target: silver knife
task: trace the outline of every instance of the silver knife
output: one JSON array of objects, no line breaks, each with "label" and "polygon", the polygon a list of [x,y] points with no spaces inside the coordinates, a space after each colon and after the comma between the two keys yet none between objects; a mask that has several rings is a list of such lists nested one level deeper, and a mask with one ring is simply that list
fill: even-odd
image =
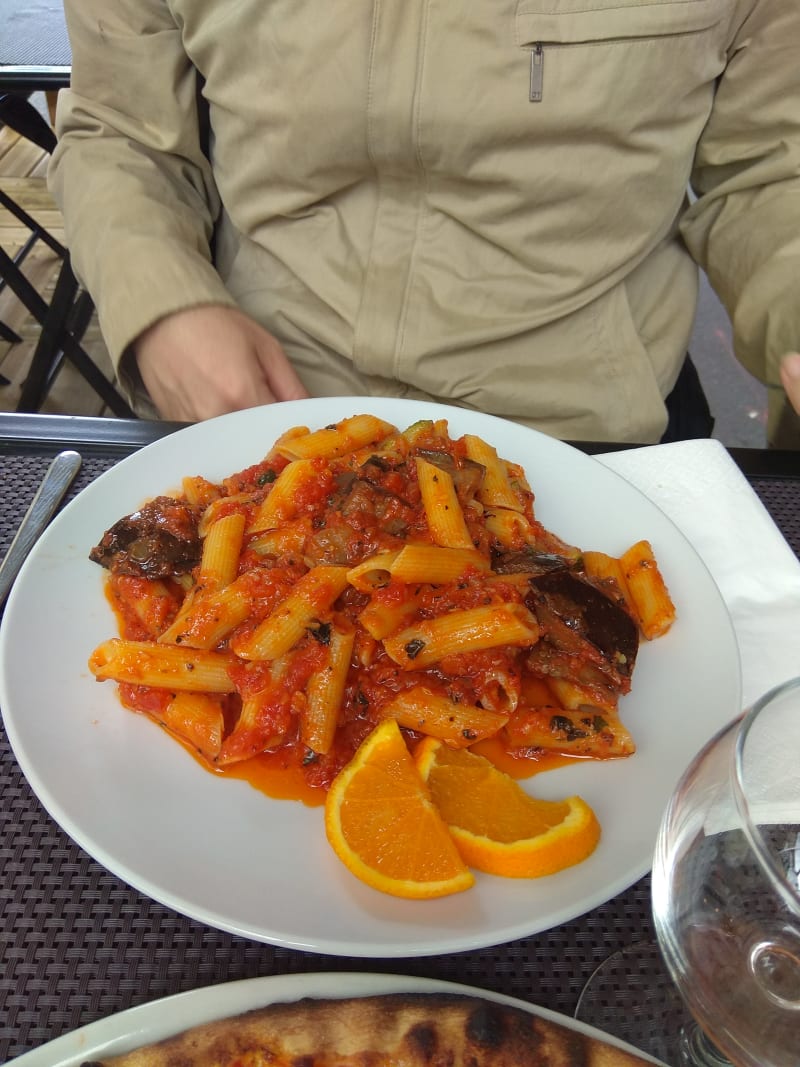
[{"label": "silver knife", "polygon": [[7,554],[0,565],[0,607],[4,604],[19,570],[34,544],[46,527],[78,472],[82,462],[81,457],[77,452],[69,450],[60,452],[51,463],[14,537]]}]

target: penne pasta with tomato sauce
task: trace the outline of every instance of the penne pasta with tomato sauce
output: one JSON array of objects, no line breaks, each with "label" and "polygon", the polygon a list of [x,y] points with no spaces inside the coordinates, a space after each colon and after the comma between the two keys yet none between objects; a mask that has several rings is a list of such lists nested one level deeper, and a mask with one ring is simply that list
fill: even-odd
[{"label": "penne pasta with tomato sauce", "polygon": [[402,430],[366,414],[320,429],[294,428],[270,444],[262,460],[215,483],[189,473],[175,496],[160,496],[113,525],[89,555],[107,570],[107,590],[120,633],[94,650],[88,664],[97,679],[117,682],[123,705],[152,717],[215,771],[246,776],[251,765],[277,767],[309,790],[276,794],[319,797],[379,721],[394,717],[411,744],[431,735],[454,747],[485,745],[513,761],[519,777],[546,766],[549,756],[606,759],[633,754],[635,730],[621,724],[619,701],[631,688],[639,643],[665,633],[676,614],[651,544],[640,538],[613,555],[568,544],[538,521],[523,468],[474,435],[452,438],[446,421],[422,421]]}]

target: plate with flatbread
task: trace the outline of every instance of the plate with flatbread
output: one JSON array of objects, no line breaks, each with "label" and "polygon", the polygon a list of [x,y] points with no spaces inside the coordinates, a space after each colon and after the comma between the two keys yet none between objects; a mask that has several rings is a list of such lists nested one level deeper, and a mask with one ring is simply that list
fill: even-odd
[{"label": "plate with flatbread", "polygon": [[379,974],[333,972],[275,976],[230,982],[170,996],[89,1024],[17,1058],[16,1067],[186,1067],[326,1067],[438,1067],[643,1067],[660,1062],[612,1037],[565,1016],[504,995],[444,981]]}]

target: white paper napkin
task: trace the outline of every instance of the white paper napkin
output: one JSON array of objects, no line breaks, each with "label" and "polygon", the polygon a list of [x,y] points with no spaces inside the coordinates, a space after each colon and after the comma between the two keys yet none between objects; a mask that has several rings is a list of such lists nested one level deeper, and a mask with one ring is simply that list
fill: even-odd
[{"label": "white paper napkin", "polygon": [[713,440],[697,440],[645,447],[595,457],[641,490],[668,515],[689,540],[710,571],[731,614],[741,654],[744,706],[777,684],[800,674],[800,564],[754,491],[720,442]]}]

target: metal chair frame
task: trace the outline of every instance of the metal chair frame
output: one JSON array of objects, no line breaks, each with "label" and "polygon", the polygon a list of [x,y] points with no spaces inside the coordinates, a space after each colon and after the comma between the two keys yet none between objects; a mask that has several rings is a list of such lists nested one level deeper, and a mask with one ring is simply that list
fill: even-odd
[{"label": "metal chair frame", "polygon": [[[116,416],[135,419],[135,413],[95,364],[81,343],[94,309],[89,294],[79,286],[72,270],[68,250],[1,189],[0,203],[31,231],[31,235],[14,256],[0,248],[0,289],[7,285],[39,324],[41,331],[16,409],[20,412],[30,413],[39,411],[65,360],[70,362]],[[24,95],[7,93],[0,96],[0,120],[49,153],[57,143],[54,132]],[[61,263],[52,299],[48,304],[20,268],[37,241],[42,241],[60,257]],[[5,324],[0,321],[0,337],[15,344],[21,339]]]}]

